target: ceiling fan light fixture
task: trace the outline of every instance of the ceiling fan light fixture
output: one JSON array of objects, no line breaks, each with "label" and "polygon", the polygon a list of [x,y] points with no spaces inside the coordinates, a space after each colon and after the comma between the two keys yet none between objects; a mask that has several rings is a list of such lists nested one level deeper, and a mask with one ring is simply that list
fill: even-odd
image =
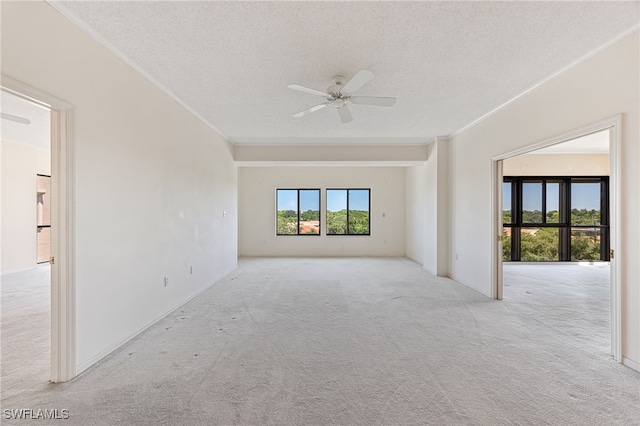
[{"label": "ceiling fan light fixture", "polygon": [[366,96],[354,97],[352,94],[371,81],[374,77],[372,72],[365,70],[359,70],[345,85],[343,76],[339,75],[334,76],[333,80],[335,84],[327,89],[327,93],[317,90],[298,85],[289,85],[288,88],[311,94],[323,96],[326,98],[327,102],[308,109],[295,114],[292,116],[298,118],[323,108],[328,105],[335,107],[343,124],[352,121],[352,117],[347,106],[348,103],[377,106],[390,107],[394,105],[396,100],[394,97],[380,97]]},{"label": "ceiling fan light fixture", "polygon": [[29,125],[32,123],[29,119],[5,113],[0,113],[0,118],[10,121],[16,122],[22,124]]}]

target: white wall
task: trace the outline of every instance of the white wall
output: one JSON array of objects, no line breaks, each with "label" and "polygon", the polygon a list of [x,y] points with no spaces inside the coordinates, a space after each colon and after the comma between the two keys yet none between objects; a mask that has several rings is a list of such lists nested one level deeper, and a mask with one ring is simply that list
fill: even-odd
[{"label": "white wall", "polygon": [[609,176],[609,154],[523,154],[503,161],[503,176]]},{"label": "white wall", "polygon": [[407,168],[406,177],[406,196],[407,200],[406,219],[406,253],[408,257],[422,265],[424,269],[433,274],[437,274],[438,249],[437,244],[437,196],[438,174],[438,148],[437,143],[433,143],[428,146],[428,158],[423,166]]},{"label": "white wall", "polygon": [[[305,168],[289,167],[272,168],[262,167],[240,167],[238,175],[238,197],[239,255],[244,256],[405,256],[405,168],[385,167],[376,168],[366,167],[309,167]],[[277,188],[321,188],[321,236],[275,236],[275,192]],[[371,188],[371,236],[326,236],[325,217],[325,188]]]},{"label": "white wall", "polygon": [[436,225],[437,239],[436,248],[437,252],[436,271],[436,276],[441,276],[448,277],[450,273],[449,268],[449,254],[450,238],[449,234],[450,216],[450,197],[449,174],[450,152],[450,144],[449,140],[440,138],[436,141],[437,149],[437,192],[436,196],[437,208],[437,220]]},{"label": "white wall", "polygon": [[427,166],[433,164],[428,161],[424,166],[408,167],[406,170],[406,183],[405,240],[406,246],[405,248],[406,256],[426,268],[425,261],[425,244],[427,239],[425,229],[427,218],[427,189],[429,171],[435,168]]},{"label": "white wall", "polygon": [[449,202],[448,175],[449,149],[447,140],[439,139],[428,146],[428,159],[423,166],[407,168],[406,179],[406,196],[407,200],[406,223],[406,252],[408,257],[423,265],[424,269],[437,276],[448,276],[449,258]]},{"label": "white wall", "polygon": [[1,245],[0,272],[4,274],[35,268],[36,264],[36,174],[50,175],[50,153],[27,145],[19,144],[3,140],[1,147],[1,179],[2,184],[1,199]]},{"label": "white wall", "polygon": [[639,37],[636,33],[560,75],[473,126],[454,136],[451,147],[451,277],[486,295],[491,295],[491,249],[492,237],[490,233],[491,213],[491,188],[492,158],[574,130],[618,114],[623,114],[622,135],[622,251],[619,255],[622,279],[623,358],[640,364],[640,241],[639,198],[640,177],[638,165],[640,159],[639,126]]},{"label": "white wall", "polygon": [[[231,146],[214,131],[44,2],[2,2],[2,72],[75,105],[76,217],[77,362],[81,370],[235,268],[237,263],[237,174]],[[164,276],[169,278],[169,286],[164,286]]]}]

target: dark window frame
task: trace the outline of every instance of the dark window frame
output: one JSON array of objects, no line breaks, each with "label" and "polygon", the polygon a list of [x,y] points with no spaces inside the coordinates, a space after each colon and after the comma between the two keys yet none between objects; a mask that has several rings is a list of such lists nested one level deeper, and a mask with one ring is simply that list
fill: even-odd
[{"label": "dark window frame", "polygon": [[[276,236],[322,236],[322,222],[321,213],[322,209],[321,198],[321,188],[276,188],[275,195],[275,226]],[[296,191],[296,196],[297,204],[296,208],[297,218],[297,222],[296,227],[297,233],[293,234],[284,234],[278,233],[278,191]],[[300,191],[318,191],[318,233],[300,233]]]},{"label": "dark window frame", "polygon": [[[503,261],[521,261],[521,228],[559,228],[558,262],[571,262],[571,235],[572,229],[580,228],[587,229],[599,228],[600,232],[600,261],[610,261],[610,212],[609,201],[610,197],[609,176],[503,176],[503,183],[511,182],[511,222],[503,224],[503,228],[511,228],[511,259]],[[600,183],[600,221],[598,225],[593,224],[581,225],[571,223],[571,183]],[[542,217],[539,223],[523,222],[523,183],[538,183],[542,183]],[[559,219],[557,223],[547,223],[547,183],[559,183],[559,198],[558,205]]]},{"label": "dark window frame", "polygon": [[[346,191],[346,233],[341,234],[330,233],[327,225],[326,235],[331,237],[342,236],[371,236],[371,188],[325,188],[325,195],[328,200],[328,191]],[[355,234],[353,233],[349,233],[349,191],[368,191],[368,227],[367,225],[368,233],[359,233]],[[325,210],[325,218],[329,217],[328,216],[327,212],[328,206],[328,201]]]}]

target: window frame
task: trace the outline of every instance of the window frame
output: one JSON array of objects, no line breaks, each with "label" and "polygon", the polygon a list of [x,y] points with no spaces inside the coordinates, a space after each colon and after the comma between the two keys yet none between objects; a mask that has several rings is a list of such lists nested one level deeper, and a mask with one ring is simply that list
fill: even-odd
[{"label": "window frame", "polygon": [[[325,201],[328,200],[328,193],[330,191],[346,191],[346,233],[342,234],[329,233],[328,224],[326,227],[325,235],[330,237],[351,236],[371,236],[371,188],[325,188]],[[349,233],[349,191],[368,191],[368,223],[367,227],[368,231],[367,233]],[[325,209],[325,221],[328,217],[328,201],[327,201]]]},{"label": "window frame", "polygon": [[[275,230],[276,236],[322,236],[322,223],[321,210],[322,212],[321,188],[276,188],[275,195]],[[297,233],[287,234],[282,234],[278,232],[278,191],[296,191],[296,210],[297,218],[296,227]],[[300,191],[318,191],[318,233],[300,233]]]},{"label": "window frame", "polygon": [[[600,261],[610,261],[610,210],[609,203],[610,193],[609,176],[503,176],[503,183],[511,182],[511,222],[503,224],[503,233],[506,228],[511,228],[510,252],[511,259],[502,259],[506,262],[514,262],[521,261],[521,229],[526,228],[559,228],[558,261],[581,261],[572,259],[571,244],[572,229],[589,229],[598,228],[600,232]],[[571,187],[572,183],[600,183],[600,221],[598,225],[592,224],[580,225],[571,223]],[[541,222],[523,222],[523,183],[542,183],[542,215]],[[547,222],[547,183],[559,183],[558,222]]]}]

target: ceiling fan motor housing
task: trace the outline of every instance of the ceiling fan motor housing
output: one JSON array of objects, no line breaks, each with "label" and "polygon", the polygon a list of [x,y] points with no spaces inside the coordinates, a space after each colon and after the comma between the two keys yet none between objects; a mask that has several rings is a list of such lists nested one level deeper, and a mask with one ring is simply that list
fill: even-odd
[{"label": "ceiling fan motor housing", "polygon": [[340,75],[333,76],[333,80],[335,84],[327,89],[327,93],[331,94],[333,96],[330,98],[328,98],[328,100],[339,99],[343,97],[342,90],[344,86],[344,77]]}]

